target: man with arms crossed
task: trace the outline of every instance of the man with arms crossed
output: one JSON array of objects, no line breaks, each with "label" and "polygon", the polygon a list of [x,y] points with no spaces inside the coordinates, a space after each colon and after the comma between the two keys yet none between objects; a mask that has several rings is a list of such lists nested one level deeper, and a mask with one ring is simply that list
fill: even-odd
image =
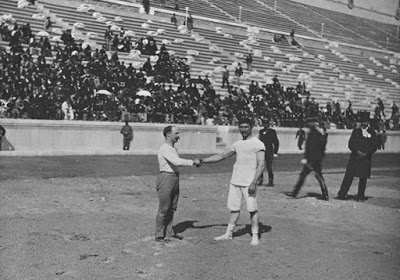
[{"label": "man with arms crossed", "polygon": [[196,166],[200,165],[200,161],[197,159],[193,160],[183,159],[179,157],[177,150],[174,145],[177,143],[180,137],[178,128],[174,126],[168,126],[164,128],[163,134],[165,138],[165,143],[160,148],[157,155],[159,164],[160,172],[158,176],[156,187],[159,199],[159,207],[156,218],[155,240],[158,241],[169,240],[173,235],[173,217],[175,210],[176,212],[179,196],[179,171],[177,166]]},{"label": "man with arms crossed", "polygon": [[258,226],[257,197],[257,192],[256,185],[264,169],[265,162],[264,157],[265,146],[259,139],[252,134],[253,123],[251,118],[244,118],[239,121],[239,131],[244,139],[235,141],[229,149],[219,154],[206,158],[200,160],[201,163],[212,163],[221,161],[236,154],[236,158],[230,183],[227,206],[230,211],[229,223],[225,234],[221,236],[214,238],[214,240],[228,240],[232,239],[234,228],[239,218],[241,202],[243,196],[246,202],[248,212],[250,212],[252,235],[251,245],[259,245]]}]

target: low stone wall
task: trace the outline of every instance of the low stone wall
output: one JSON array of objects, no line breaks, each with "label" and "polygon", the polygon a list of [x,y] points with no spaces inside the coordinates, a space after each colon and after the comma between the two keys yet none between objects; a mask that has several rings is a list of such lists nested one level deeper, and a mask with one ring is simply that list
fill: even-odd
[{"label": "low stone wall", "polygon": [[[83,155],[97,154],[101,155],[106,154],[155,154],[160,146],[164,142],[163,131],[167,124],[130,123],[133,129],[134,137],[131,143],[131,147],[130,151],[122,151],[122,135],[119,131],[125,123],[107,122],[77,121],[26,120],[1,119],[0,123],[6,130],[6,137],[3,137],[1,155],[31,156],[42,155],[72,155],[76,154]],[[190,125],[177,125],[180,129],[181,139],[176,146],[180,153],[186,153],[190,154],[199,153],[211,153],[216,152],[217,127]]]},{"label": "low stone wall", "polygon": [[[332,129],[328,131],[328,140],[326,152],[329,153],[349,153],[348,145],[348,141],[351,135],[352,130],[342,130]],[[279,153],[285,154],[288,153],[303,153],[305,150],[299,150],[297,146],[297,139],[295,139],[297,128],[281,128],[275,128],[280,144]],[[223,139],[222,141],[227,148],[235,141],[241,138],[238,127],[220,127],[219,132],[219,137]],[[387,131],[387,142],[385,146],[385,150],[380,152],[393,153],[400,153],[400,131]],[[253,129],[253,134],[258,136],[258,131],[263,128],[258,127]]]},{"label": "low stone wall", "polygon": [[[0,119],[0,123],[7,131],[6,135],[2,140],[2,149],[0,156],[31,156],[54,155],[103,155],[156,154],[158,149],[164,140],[162,132],[166,124],[131,123],[134,133],[134,138],[132,142],[130,151],[122,151],[122,136],[119,132],[124,123],[108,122],[66,121]],[[181,138],[177,145],[179,152],[189,154],[212,154],[227,148],[241,136],[237,127],[221,126],[177,125],[181,132]],[[347,145],[351,130],[329,130],[327,153],[349,153]],[[297,146],[295,136],[297,128],[275,128],[277,132],[280,143],[279,153],[303,153]],[[386,149],[381,152],[400,153],[400,132],[389,131]],[[253,134],[257,135],[260,128],[253,128]]]}]

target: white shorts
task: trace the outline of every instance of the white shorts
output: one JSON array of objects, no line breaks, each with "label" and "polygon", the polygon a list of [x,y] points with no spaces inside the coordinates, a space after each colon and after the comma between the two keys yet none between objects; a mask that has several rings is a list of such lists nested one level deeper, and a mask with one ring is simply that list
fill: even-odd
[{"label": "white shorts", "polygon": [[228,201],[227,206],[230,211],[240,211],[242,198],[243,196],[246,202],[247,209],[249,212],[253,212],[257,211],[257,190],[254,194],[250,195],[248,193],[248,187],[241,186],[237,186],[232,184],[230,184],[228,197]]}]

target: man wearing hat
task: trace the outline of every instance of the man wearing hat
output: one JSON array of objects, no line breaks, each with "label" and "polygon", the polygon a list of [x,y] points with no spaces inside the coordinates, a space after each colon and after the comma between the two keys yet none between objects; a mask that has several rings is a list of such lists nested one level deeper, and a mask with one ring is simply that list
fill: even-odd
[{"label": "man wearing hat", "polygon": [[359,177],[358,193],[356,198],[358,202],[366,200],[365,193],[367,179],[370,178],[371,169],[372,155],[377,151],[377,137],[375,131],[369,127],[369,124],[364,117],[361,121],[361,126],[353,130],[350,138],[348,142],[348,146],[351,152],[346,169],[346,170],[340,189],[336,198],[337,199],[345,200],[346,198],[354,177]]},{"label": "man wearing hat", "polygon": [[320,127],[319,121],[315,119],[311,119],[307,122],[310,129],[306,142],[305,147],[305,152],[304,157],[301,161],[303,167],[298,180],[292,192],[286,194],[294,198],[295,198],[300,190],[307,176],[313,171],[315,172],[315,176],[319,183],[321,188],[322,195],[321,199],[328,201],[329,199],[328,191],[322,173],[322,162],[325,154],[325,150],[327,142],[327,135],[322,133],[323,130]]},{"label": "man wearing hat", "polygon": [[[279,141],[277,137],[276,131],[270,127],[270,121],[266,118],[263,122],[264,128],[259,131],[259,139],[264,143],[265,147],[265,162],[266,168],[268,172],[269,181],[267,186],[272,186],[274,185],[273,162],[273,158],[278,156],[279,145]],[[263,181],[263,175],[261,175],[258,185],[262,185]]]},{"label": "man wearing hat", "polygon": [[120,132],[123,136],[123,150],[129,150],[130,148],[130,144],[133,138],[133,132],[132,128],[129,124],[129,120],[126,116],[125,121],[125,125],[122,127]]}]

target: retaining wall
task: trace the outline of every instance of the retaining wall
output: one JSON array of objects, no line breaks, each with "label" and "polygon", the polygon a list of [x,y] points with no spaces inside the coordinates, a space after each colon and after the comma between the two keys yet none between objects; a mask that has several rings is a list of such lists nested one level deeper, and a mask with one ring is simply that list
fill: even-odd
[{"label": "retaining wall", "polygon": [[[130,151],[122,151],[122,136],[119,132],[124,123],[109,122],[73,121],[29,120],[0,119],[0,123],[7,131],[6,135],[2,140],[2,149],[0,156],[30,156],[53,155],[76,155],[135,154],[156,154],[158,149],[164,140],[162,132],[166,124],[131,123],[134,133]],[[241,138],[237,127],[221,126],[177,125],[181,132],[181,138],[176,146],[180,153],[193,154],[212,154],[227,148],[236,140]],[[327,149],[327,153],[349,153],[347,145],[351,130],[334,130],[328,130],[329,135]],[[295,140],[296,128],[275,128],[280,142],[280,153],[303,153],[297,147],[297,141]],[[400,132],[389,131],[385,151],[380,152],[400,153]],[[257,127],[252,130],[256,136],[261,128]]]}]

